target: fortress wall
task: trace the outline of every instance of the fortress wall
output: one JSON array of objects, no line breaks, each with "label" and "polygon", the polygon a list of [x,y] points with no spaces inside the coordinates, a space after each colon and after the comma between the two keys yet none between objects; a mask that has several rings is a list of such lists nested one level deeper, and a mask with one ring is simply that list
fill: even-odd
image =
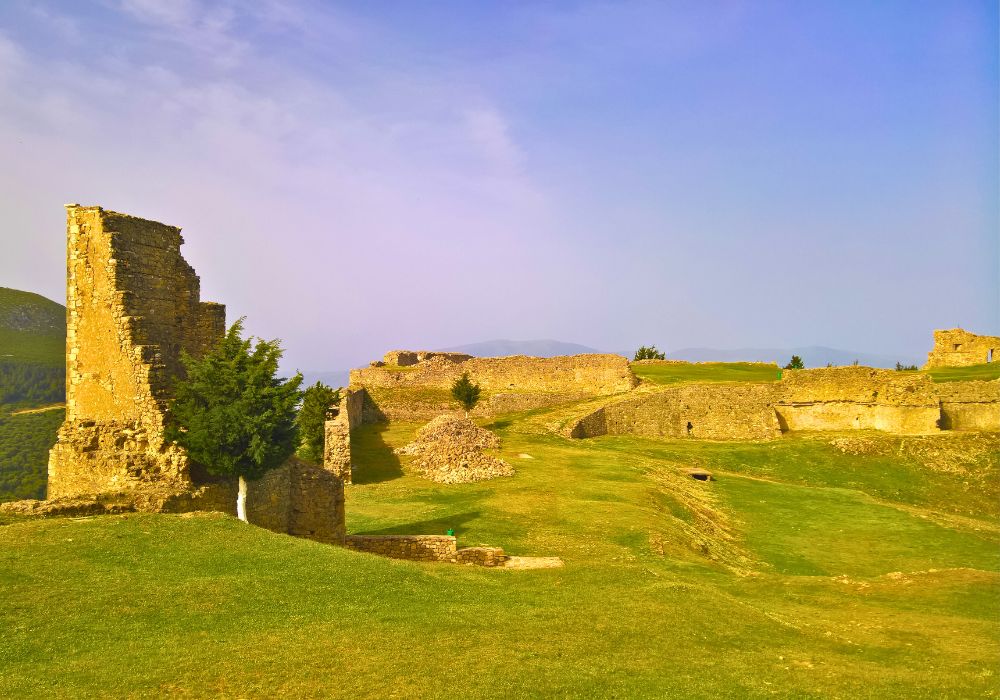
[{"label": "fortress wall", "polygon": [[465,372],[487,392],[579,392],[595,395],[611,394],[632,389],[638,382],[624,356],[595,354],[547,358],[516,356],[492,358],[472,358],[457,363],[439,355],[401,370],[388,367],[373,367],[351,370],[349,385],[353,388],[398,388],[415,387],[449,389],[452,383]]},{"label": "fortress wall", "polygon": [[971,381],[945,382],[935,384],[935,390],[941,402],[941,428],[948,430],[981,430],[1000,431],[1000,380],[986,381]]},{"label": "fortress wall", "polygon": [[930,433],[939,430],[940,407],[934,384],[929,376],[863,367],[836,367],[805,370],[787,370],[778,385],[777,403],[775,407],[782,430],[836,430],[873,429],[902,434]]},{"label": "fortress wall", "polygon": [[[185,450],[164,440],[164,423],[174,380],[182,375],[181,352],[198,357],[215,345],[225,334],[225,306],[200,301],[200,279],[179,253],[183,241],[177,228],[93,207],[67,206],[67,416],[49,458],[48,499],[118,497],[126,507],[138,510],[175,512],[209,510],[235,514],[237,480],[203,479],[196,485]],[[293,459],[256,481],[248,482],[248,520],[261,527],[324,541],[341,542],[344,536],[344,485],[337,475]],[[354,415],[360,415],[360,401],[354,398]]]},{"label": "fortress wall", "polygon": [[928,355],[928,360],[924,368],[947,366],[953,367],[969,366],[991,362],[1000,362],[1000,337],[994,336],[982,336],[970,333],[960,328],[934,331],[934,347]]},{"label": "fortress wall", "polygon": [[347,389],[342,392],[342,397],[335,416],[325,422],[323,467],[348,483],[352,483],[352,463],[350,434],[353,429],[362,423],[364,404],[364,392]]},{"label": "fortress wall", "polygon": [[779,437],[781,432],[773,407],[775,389],[770,384],[732,383],[686,384],[638,394],[626,399],[612,402],[583,417],[568,427],[569,436],[576,438],[629,434],[651,437],[687,438],[717,440],[763,440]]},{"label": "fortress wall", "polygon": [[173,380],[181,373],[180,352],[201,355],[220,339],[225,329],[225,307],[200,301],[199,277],[180,255],[182,239],[177,228],[93,207],[67,206],[67,417],[50,456],[48,493],[53,498],[135,487],[147,481],[183,485],[189,481],[186,455],[176,447],[164,444],[163,433],[166,406]]},{"label": "fortress wall", "polygon": [[[584,355],[548,358],[538,358],[522,356],[457,359],[468,356],[434,353],[410,353],[416,356],[431,355],[413,364],[389,366],[379,365],[350,371],[350,388],[366,390],[362,422],[427,420],[441,414],[459,411],[457,405],[450,395],[450,386],[465,372],[482,388],[481,402],[472,415],[484,416],[551,405],[590,396],[608,395],[630,390],[638,384],[626,358],[616,355]],[[404,351],[392,351],[387,358],[410,362]]]}]

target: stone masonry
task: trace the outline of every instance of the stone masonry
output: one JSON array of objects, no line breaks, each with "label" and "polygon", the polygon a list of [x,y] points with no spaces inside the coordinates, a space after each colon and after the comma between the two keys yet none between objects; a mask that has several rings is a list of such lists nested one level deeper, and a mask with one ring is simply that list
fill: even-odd
[{"label": "stone masonry", "polygon": [[179,373],[182,350],[198,357],[222,337],[225,330],[225,306],[200,301],[198,276],[180,255],[181,235],[177,228],[93,207],[67,206],[67,416],[50,456],[48,488],[49,498],[136,488],[150,482],[181,487],[190,482],[188,458],[181,449],[164,441],[164,422],[172,381]]},{"label": "stone masonry", "polygon": [[350,372],[350,388],[364,392],[362,419],[364,423],[407,420],[429,420],[443,413],[456,412],[458,408],[449,391],[453,382],[465,372],[482,388],[481,400],[474,415],[483,416],[548,406],[589,397],[610,395],[631,390],[639,383],[625,357],[611,354],[597,354],[543,358],[520,356],[482,358],[454,353],[397,350],[387,353],[384,360]]},{"label": "stone masonry", "polygon": [[1000,362],[1000,337],[975,335],[960,328],[948,330],[934,330],[934,348],[928,355],[928,360],[924,368],[942,367],[946,366],[953,367],[969,366],[992,362]]},{"label": "stone masonry", "polygon": [[[169,511],[216,510],[235,513],[236,480],[209,478],[180,447],[165,440],[164,431],[173,383],[182,373],[181,352],[200,357],[225,334],[225,307],[200,300],[199,278],[180,254],[182,239],[178,228],[94,207],[74,205],[67,205],[67,415],[49,459],[48,499],[63,500],[82,499],[113,500],[122,509]],[[340,476],[294,459],[248,485],[248,520],[269,529],[329,542],[344,541],[344,489]]]}]

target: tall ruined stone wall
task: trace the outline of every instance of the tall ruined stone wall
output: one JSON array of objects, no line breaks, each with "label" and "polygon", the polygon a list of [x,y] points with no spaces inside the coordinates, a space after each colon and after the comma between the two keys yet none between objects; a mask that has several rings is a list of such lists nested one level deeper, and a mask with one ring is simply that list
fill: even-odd
[{"label": "tall ruined stone wall", "polygon": [[[181,352],[200,357],[225,335],[225,307],[200,301],[200,280],[180,254],[180,229],[93,207],[67,206],[67,417],[50,454],[48,499],[98,496],[116,499],[131,509],[172,512],[210,510],[235,514],[237,484],[235,479],[194,478],[185,450],[164,440],[164,427],[173,385],[182,372]],[[328,542],[344,541],[344,482],[335,474],[293,459],[248,485],[247,514],[249,522],[277,531]]]},{"label": "tall ruined stone wall", "polygon": [[615,400],[571,423],[566,430],[570,437],[579,438],[607,435],[631,434],[649,437],[687,438],[717,440],[763,440],[780,437],[781,433],[774,409],[775,390],[773,384],[729,383],[689,384],[661,388],[654,391],[640,392],[621,400]]},{"label": "tall ruined stone wall", "polygon": [[186,456],[178,448],[164,444],[163,433],[166,406],[173,380],[181,373],[180,355],[183,350],[198,357],[225,334],[225,306],[200,301],[199,279],[180,254],[180,229],[93,207],[67,206],[67,416],[50,456],[48,492],[51,498],[127,488],[149,481],[182,485],[188,481]]},{"label": "tall ruined stone wall", "polygon": [[979,430],[1000,431],[1000,379],[991,381],[973,381],[943,382],[935,385],[935,392],[941,401],[941,428],[947,430]]},{"label": "tall ruined stone wall", "polygon": [[338,476],[346,483],[352,483],[352,475],[353,467],[351,449],[351,431],[362,423],[365,396],[363,390],[346,389],[342,393],[340,404],[334,408],[335,415],[325,421],[323,466],[326,470]]},{"label": "tall ruined stone wall", "polygon": [[970,333],[960,328],[934,331],[934,347],[928,355],[928,360],[924,368],[948,366],[952,367],[969,366],[991,362],[1000,362],[1000,337],[994,336],[982,336]]},{"label": "tall ruined stone wall", "polygon": [[836,367],[805,370],[787,370],[778,385],[778,395],[775,407],[782,430],[835,430],[872,429],[903,434],[929,433],[939,431],[940,405],[930,376],[862,367]]},{"label": "tall ruined stone wall", "polygon": [[[407,351],[392,351],[391,358],[404,363],[388,366],[377,365],[350,371],[350,388],[367,390],[363,421],[428,419],[457,408],[449,393],[452,383],[466,371],[483,391],[477,415],[494,415],[504,411],[539,407],[592,396],[609,395],[630,390],[638,384],[626,358],[617,355],[601,354],[540,358],[521,356],[457,359],[467,356],[430,353],[427,358],[410,365]],[[409,353],[417,357],[423,353]]]}]

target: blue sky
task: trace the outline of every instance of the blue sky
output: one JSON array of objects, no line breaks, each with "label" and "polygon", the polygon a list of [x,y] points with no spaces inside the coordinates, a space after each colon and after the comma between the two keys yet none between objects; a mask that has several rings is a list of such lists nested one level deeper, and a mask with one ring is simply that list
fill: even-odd
[{"label": "blue sky", "polygon": [[204,298],[225,302],[258,335],[283,338],[290,366],[331,369],[359,365],[394,347],[440,347],[493,338],[556,338],[614,350],[652,343],[664,348],[825,345],[917,357],[930,348],[932,329],[959,325],[981,333],[1000,333],[998,13],[997,2],[623,2],[467,3],[145,0],[0,2],[0,185],[3,220],[0,284],[63,298],[64,202],[95,204],[176,225],[186,232],[185,255],[202,276]]}]

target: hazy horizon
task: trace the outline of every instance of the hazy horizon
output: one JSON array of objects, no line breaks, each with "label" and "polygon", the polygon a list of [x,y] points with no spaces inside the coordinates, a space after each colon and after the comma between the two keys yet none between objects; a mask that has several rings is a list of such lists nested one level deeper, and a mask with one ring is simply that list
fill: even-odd
[{"label": "hazy horizon", "polygon": [[1000,334],[999,13],[996,3],[714,3],[418,4],[389,2],[372,6],[281,0],[244,4],[190,0],[97,0],[90,2],[13,2],[0,6],[0,151],[4,163],[0,201],[5,216],[0,283],[65,302],[65,202],[92,204],[181,227],[187,242],[181,251],[201,276],[203,299],[226,303],[229,321],[246,314],[253,335],[283,338],[288,367],[338,369],[363,365],[392,348],[445,348],[495,338],[552,338],[603,349],[655,344],[663,349],[825,346],[882,355],[922,358],[932,345],[931,330],[960,326],[981,334]]}]

